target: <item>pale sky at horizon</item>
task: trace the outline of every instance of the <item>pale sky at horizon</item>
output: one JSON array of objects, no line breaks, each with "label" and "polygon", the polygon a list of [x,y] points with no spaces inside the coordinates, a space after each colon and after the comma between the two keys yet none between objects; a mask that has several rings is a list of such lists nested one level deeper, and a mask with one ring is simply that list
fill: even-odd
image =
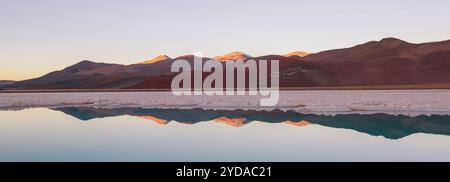
[{"label": "pale sky at horizon", "polygon": [[346,0],[339,1],[325,0],[304,1],[296,0],[230,0],[226,1],[196,0],[187,1],[177,0],[25,0],[0,0],[0,80],[19,80],[33,78],[71,65],[83,60],[124,64],[130,64],[150,59],[161,54],[166,54],[172,57],[200,52],[205,56],[212,57],[234,51],[241,51],[254,56],[270,54],[283,54],[294,51],[320,52],[324,50],[347,47],[373,40],[379,40],[386,37],[395,37],[415,43],[446,40],[450,39],[450,2],[445,0],[412,1],[398,1],[380,0],[376,1]]}]

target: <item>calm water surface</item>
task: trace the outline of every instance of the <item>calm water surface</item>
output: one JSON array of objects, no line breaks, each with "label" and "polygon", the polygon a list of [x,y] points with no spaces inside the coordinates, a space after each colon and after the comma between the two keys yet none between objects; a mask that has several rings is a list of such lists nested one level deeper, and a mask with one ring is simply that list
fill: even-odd
[{"label": "calm water surface", "polygon": [[365,115],[352,114],[329,116],[312,115],[279,111],[219,111],[196,109],[189,110],[124,108],[112,109],[90,108],[61,108],[55,109],[37,108],[14,111],[0,111],[0,161],[450,161],[450,116],[420,116],[414,117],[379,114]]}]

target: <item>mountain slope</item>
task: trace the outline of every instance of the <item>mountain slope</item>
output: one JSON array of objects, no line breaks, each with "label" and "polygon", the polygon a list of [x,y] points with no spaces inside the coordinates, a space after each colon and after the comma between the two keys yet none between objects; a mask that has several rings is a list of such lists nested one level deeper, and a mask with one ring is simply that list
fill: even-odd
[{"label": "mountain slope", "polygon": [[394,38],[387,38],[380,41],[373,41],[350,48],[326,51],[310,55],[303,58],[307,61],[316,63],[319,68],[318,72],[323,76],[333,78],[335,82],[330,82],[323,84],[329,86],[358,85],[387,85],[410,84],[435,83],[441,83],[450,82],[450,41],[435,42],[420,44],[413,44]]},{"label": "mountain slope", "polygon": [[85,89],[108,88],[121,88],[135,84],[145,79],[153,73],[158,74],[158,68],[153,66],[141,65],[132,65],[128,66],[116,64],[97,63],[89,61],[82,61],[78,63],[61,70],[50,73],[38,78],[17,82],[6,86],[6,88],[23,89]]}]

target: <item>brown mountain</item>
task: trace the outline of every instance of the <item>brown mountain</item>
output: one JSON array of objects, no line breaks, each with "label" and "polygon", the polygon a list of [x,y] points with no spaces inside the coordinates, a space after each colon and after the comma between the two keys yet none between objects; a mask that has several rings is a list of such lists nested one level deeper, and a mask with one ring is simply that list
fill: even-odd
[{"label": "brown mountain", "polygon": [[170,68],[170,64],[166,64],[163,62],[159,62],[151,64],[146,64],[124,65],[115,64],[97,63],[89,61],[82,61],[78,63],[62,70],[56,71],[34,79],[20,81],[10,85],[5,86],[6,88],[21,89],[115,89],[124,88],[138,83],[150,77],[163,74]]},{"label": "brown mountain", "polygon": [[[332,50],[311,54],[303,57],[295,55],[290,56],[270,55],[258,57],[252,57],[240,52],[235,52],[214,58],[221,60],[246,60],[250,58],[257,60],[280,60],[280,87],[341,86],[405,85],[418,84],[450,84],[450,40],[438,42],[415,44],[393,38],[386,38],[379,41],[373,41],[348,48]],[[107,89],[131,88],[136,89],[159,88],[169,88],[171,81],[175,74],[170,72],[170,67],[175,60],[184,59],[192,63],[194,59],[194,55],[187,55],[172,59],[166,56],[159,56],[154,61],[143,64],[124,65],[114,64],[98,63],[87,61],[83,61],[59,71],[53,72],[38,78],[13,83],[1,87],[5,89]],[[211,58],[202,58],[206,61]]]},{"label": "brown mountain", "polygon": [[393,38],[387,38],[380,41],[373,41],[349,48],[326,51],[310,55],[303,58],[307,61],[314,62],[318,69],[313,71],[317,72],[324,78],[328,80],[320,85],[334,86],[339,85],[387,85],[410,84],[435,83],[446,83],[450,82],[450,41],[435,42],[419,44],[414,44]]}]

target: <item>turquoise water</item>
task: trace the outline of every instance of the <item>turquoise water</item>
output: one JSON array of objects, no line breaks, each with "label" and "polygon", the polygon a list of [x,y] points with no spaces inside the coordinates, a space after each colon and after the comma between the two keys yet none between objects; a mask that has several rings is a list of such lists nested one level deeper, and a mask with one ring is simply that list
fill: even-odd
[{"label": "turquoise water", "polygon": [[359,161],[450,161],[450,116],[446,115],[419,116],[414,117],[379,114],[364,115],[352,114],[328,116],[279,111],[237,111],[193,109],[189,110],[125,108],[110,109],[94,108],[61,108],[55,109],[37,108],[14,111],[0,111],[0,161],[156,161]]}]

